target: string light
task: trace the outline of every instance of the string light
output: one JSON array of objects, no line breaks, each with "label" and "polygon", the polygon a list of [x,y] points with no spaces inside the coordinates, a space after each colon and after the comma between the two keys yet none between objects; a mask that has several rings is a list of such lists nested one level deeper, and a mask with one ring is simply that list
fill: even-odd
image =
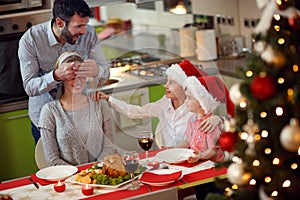
[{"label": "string light", "polygon": [[278,82],[279,84],[283,84],[285,82],[284,78],[280,77],[279,79],[278,77]]},{"label": "string light", "polygon": [[253,166],[255,166],[256,167],[260,165],[260,161],[258,160],[254,160],[253,162]]},{"label": "string light", "polygon": [[279,21],[280,19],[280,15],[278,14],[274,14],[273,16],[275,20]]},{"label": "string light", "polygon": [[266,176],[264,180],[266,183],[270,183],[272,179],[270,179],[272,178],[268,176],[267,177]]},{"label": "string light", "polygon": [[300,146],[298,149],[298,155],[300,155]]},{"label": "string light", "polygon": [[280,0],[276,0],[276,4],[281,5],[282,5],[282,1]]},{"label": "string light", "polygon": [[255,179],[251,179],[249,182],[250,185],[256,185],[256,180]]},{"label": "string light", "polygon": [[267,113],[264,111],[263,110],[260,114],[261,119],[262,118],[266,118],[267,117]]},{"label": "string light", "polygon": [[293,70],[294,72],[298,72],[299,68],[298,65],[294,64],[293,66]]},{"label": "string light", "polygon": [[293,100],[294,94],[294,90],[290,88],[287,90],[288,99],[291,101]]},{"label": "string light", "polygon": [[238,190],[236,189],[238,189],[238,185],[234,184],[232,185],[232,189]]},{"label": "string light", "polygon": [[232,189],[231,189],[228,187],[226,187],[225,190],[225,196],[230,197],[231,197],[233,193]]},{"label": "string light", "polygon": [[277,42],[279,42],[277,43],[281,45],[285,43],[285,39],[283,38],[279,38]]},{"label": "string light", "polygon": [[240,105],[241,108],[245,108],[247,105],[247,104],[245,101],[241,101],[239,105]]},{"label": "string light", "polygon": [[291,183],[291,181],[289,180],[288,180],[284,181],[284,183],[282,185],[282,187],[286,187],[284,188],[290,187]]},{"label": "string light", "polygon": [[255,140],[258,141],[262,138],[261,137],[259,134],[255,134],[254,137]]},{"label": "string light", "polygon": [[282,116],[283,114],[283,108],[281,107],[277,107],[275,112],[276,112],[277,117],[278,116]]},{"label": "string light", "polygon": [[242,159],[238,158],[240,157],[234,156],[233,156],[232,160],[233,162],[241,164],[242,163]]},{"label": "string light", "polygon": [[279,158],[274,158],[273,160],[273,164],[276,165],[278,165],[280,162]]},{"label": "string light", "polygon": [[246,140],[248,137],[248,133],[244,132],[242,132],[240,136],[240,137],[242,140]]},{"label": "string light", "polygon": [[265,154],[269,154],[273,151],[269,148],[266,148],[265,150]]},{"label": "string light", "polygon": [[278,25],[274,25],[274,30],[278,32],[280,31],[280,26]]},{"label": "string light", "polygon": [[276,190],[272,192],[271,196],[274,197],[278,196],[278,190],[277,192]]},{"label": "string light", "polygon": [[267,130],[263,130],[261,133],[261,135],[263,138],[267,138],[268,136],[268,131]]},{"label": "string light", "polygon": [[253,72],[251,70],[247,70],[245,74],[246,74],[247,77],[252,77],[253,76]]},{"label": "string light", "polygon": [[296,163],[292,163],[294,164],[291,164],[291,169],[295,170],[296,168],[297,170],[298,166]]}]

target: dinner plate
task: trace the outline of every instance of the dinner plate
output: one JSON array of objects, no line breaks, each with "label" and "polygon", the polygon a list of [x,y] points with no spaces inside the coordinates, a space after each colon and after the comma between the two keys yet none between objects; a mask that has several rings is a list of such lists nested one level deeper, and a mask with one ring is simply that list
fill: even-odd
[{"label": "dinner plate", "polygon": [[55,166],[52,166],[39,170],[36,174],[37,177],[43,179],[50,181],[54,181],[63,180],[71,176],[78,171],[78,168],[74,166],[64,165],[59,165]]},{"label": "dinner plate", "polygon": [[[141,178],[143,177],[140,177],[140,182],[153,186],[163,186],[176,182],[176,181],[181,179],[183,176],[183,172],[180,177],[177,179],[172,180],[168,181],[159,182],[143,181]],[[151,173],[154,173],[160,175],[165,175],[170,174],[181,171],[182,170],[172,169],[160,169],[156,170],[152,170]]]},{"label": "dinner plate", "polygon": [[167,149],[160,152],[156,154],[155,159],[156,160],[160,162],[175,163],[181,163],[187,160],[189,157],[194,155],[193,150],[184,148],[173,148],[171,149]]}]

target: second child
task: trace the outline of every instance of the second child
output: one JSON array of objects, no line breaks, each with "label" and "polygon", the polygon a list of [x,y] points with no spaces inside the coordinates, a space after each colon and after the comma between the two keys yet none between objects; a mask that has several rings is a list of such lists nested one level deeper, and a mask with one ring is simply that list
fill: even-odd
[{"label": "second child", "polygon": [[185,82],[186,90],[186,105],[189,111],[195,113],[189,118],[187,129],[185,133],[186,139],[174,147],[181,148],[189,148],[194,150],[195,155],[188,158],[188,163],[194,163],[200,160],[205,160],[209,159],[213,161],[221,161],[224,159],[224,155],[222,151],[218,146],[218,140],[222,132],[221,126],[216,126],[216,128],[208,134],[207,132],[202,131],[198,128],[200,123],[204,120],[213,115],[213,111],[218,107],[220,103],[226,103],[227,112],[232,118],[234,114],[234,107],[229,97],[229,94],[227,89],[223,83],[218,77],[214,76],[197,77],[188,77]]}]

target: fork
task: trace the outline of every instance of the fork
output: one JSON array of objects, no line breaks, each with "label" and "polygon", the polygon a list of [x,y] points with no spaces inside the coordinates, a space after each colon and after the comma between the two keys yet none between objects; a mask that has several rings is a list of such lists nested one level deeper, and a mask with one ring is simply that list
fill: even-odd
[{"label": "fork", "polygon": [[34,181],[31,177],[28,177],[29,181],[38,189],[39,189],[39,187],[38,183]]}]

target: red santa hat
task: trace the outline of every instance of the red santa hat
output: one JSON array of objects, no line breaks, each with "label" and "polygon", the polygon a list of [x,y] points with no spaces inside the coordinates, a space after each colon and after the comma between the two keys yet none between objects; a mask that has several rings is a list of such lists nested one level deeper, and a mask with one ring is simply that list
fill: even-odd
[{"label": "red santa hat", "polygon": [[184,81],[188,78],[186,77],[193,76],[200,77],[204,76],[208,76],[208,74],[192,64],[191,62],[187,60],[183,60],[181,63],[177,64],[172,64],[166,71],[166,75],[173,80],[180,84],[184,83]]},{"label": "red santa hat", "polygon": [[189,90],[198,101],[201,106],[205,112],[206,114],[211,113],[218,107],[220,103],[226,103],[227,114],[234,118],[234,105],[231,100],[229,94],[228,90],[220,78],[216,76],[205,76],[203,77],[188,77],[184,83],[185,87]]}]

